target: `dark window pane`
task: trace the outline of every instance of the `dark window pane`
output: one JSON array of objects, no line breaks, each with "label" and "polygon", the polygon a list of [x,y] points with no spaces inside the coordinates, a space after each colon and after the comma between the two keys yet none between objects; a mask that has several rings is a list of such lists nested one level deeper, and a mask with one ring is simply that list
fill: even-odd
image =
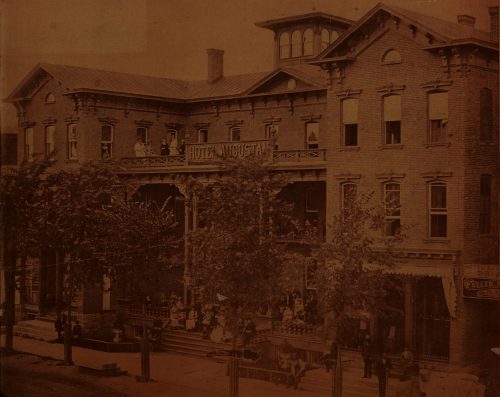
[{"label": "dark window pane", "polygon": [[434,209],[446,209],[446,186],[444,185],[434,185],[432,186],[431,187],[431,208]]},{"label": "dark window pane", "polygon": [[386,144],[400,144],[401,142],[401,122],[399,121],[387,121],[386,124]]},{"label": "dark window pane", "polygon": [[356,146],[357,144],[357,133],[358,125],[356,124],[346,124],[344,125],[345,133],[345,146]]},{"label": "dark window pane", "polygon": [[447,215],[439,215],[433,214],[435,215],[431,215],[431,237],[447,237]]},{"label": "dark window pane", "polygon": [[401,226],[400,221],[400,219],[386,219],[385,226],[385,235],[389,236],[393,236],[397,234],[399,231]]}]

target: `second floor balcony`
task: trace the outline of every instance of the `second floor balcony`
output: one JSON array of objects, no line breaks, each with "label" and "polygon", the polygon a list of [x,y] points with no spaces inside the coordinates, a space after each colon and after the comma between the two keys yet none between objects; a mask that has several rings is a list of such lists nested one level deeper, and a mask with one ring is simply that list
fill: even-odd
[{"label": "second floor balcony", "polygon": [[233,158],[242,158],[254,155],[266,158],[276,167],[293,168],[323,168],[326,164],[326,149],[320,149],[274,150],[271,140],[257,140],[253,141],[221,142],[192,144],[186,144],[184,148],[180,148],[179,153],[174,155],[151,155],[121,158],[121,164],[131,170],[136,169],[144,170],[151,169],[168,169],[173,168],[206,165],[215,165],[226,159]]}]

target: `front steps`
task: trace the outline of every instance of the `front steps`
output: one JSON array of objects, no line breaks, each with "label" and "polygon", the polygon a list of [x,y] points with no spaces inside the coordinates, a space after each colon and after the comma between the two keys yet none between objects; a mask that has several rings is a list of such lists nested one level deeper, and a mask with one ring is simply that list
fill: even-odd
[{"label": "front steps", "polygon": [[231,343],[218,343],[214,342],[209,339],[203,339],[201,333],[195,332],[189,332],[182,330],[169,330],[164,333],[162,348],[163,351],[197,357],[207,357],[207,353],[219,350],[228,350],[232,349]]},{"label": "front steps", "polygon": [[57,333],[54,327],[54,322],[50,319],[46,319],[40,318],[38,319],[21,321],[14,325],[14,335],[45,341],[55,341],[57,338]]}]

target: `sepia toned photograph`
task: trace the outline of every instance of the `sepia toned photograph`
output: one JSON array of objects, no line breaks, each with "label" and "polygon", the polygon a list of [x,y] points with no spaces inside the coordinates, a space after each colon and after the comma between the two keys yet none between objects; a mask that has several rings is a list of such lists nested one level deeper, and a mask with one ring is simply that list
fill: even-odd
[{"label": "sepia toned photograph", "polygon": [[283,0],[0,0],[0,397],[500,397],[500,266],[499,3],[492,0]]}]

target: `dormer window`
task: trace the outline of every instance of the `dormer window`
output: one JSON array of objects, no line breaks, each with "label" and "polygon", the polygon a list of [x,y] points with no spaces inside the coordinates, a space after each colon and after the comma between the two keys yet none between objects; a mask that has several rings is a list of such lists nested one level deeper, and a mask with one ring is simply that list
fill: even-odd
[{"label": "dormer window", "polygon": [[401,55],[398,51],[391,49],[387,51],[383,55],[382,59],[382,63],[385,64],[396,64],[401,63]]},{"label": "dormer window", "polygon": [[55,103],[55,97],[53,93],[48,93],[45,98],[45,103],[47,104],[51,104]]},{"label": "dormer window", "polygon": [[321,51],[322,51],[327,48],[330,43],[330,31],[329,31],[326,29],[322,29],[321,34]]},{"label": "dormer window", "polygon": [[280,35],[279,43],[280,47],[280,57],[281,59],[285,59],[290,58],[290,36],[288,32],[285,32]]}]

